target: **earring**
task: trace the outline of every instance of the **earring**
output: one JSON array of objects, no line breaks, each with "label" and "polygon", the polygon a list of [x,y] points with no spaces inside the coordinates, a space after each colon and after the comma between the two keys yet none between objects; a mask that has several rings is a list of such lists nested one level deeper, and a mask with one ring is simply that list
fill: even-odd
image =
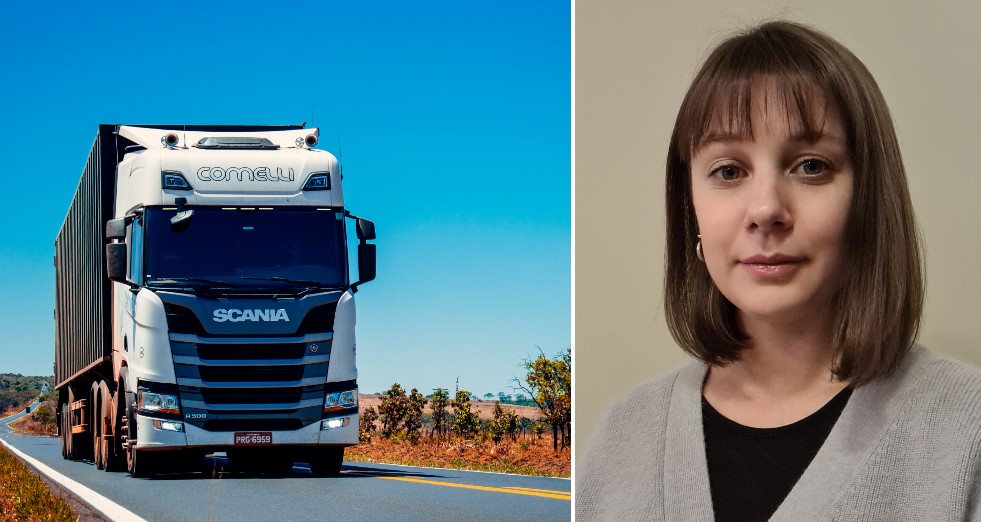
[{"label": "earring", "polygon": [[696,246],[696,254],[698,259],[704,263],[704,259],[703,255],[701,241],[700,237],[701,239],[700,233],[698,236],[697,234],[698,240]]}]

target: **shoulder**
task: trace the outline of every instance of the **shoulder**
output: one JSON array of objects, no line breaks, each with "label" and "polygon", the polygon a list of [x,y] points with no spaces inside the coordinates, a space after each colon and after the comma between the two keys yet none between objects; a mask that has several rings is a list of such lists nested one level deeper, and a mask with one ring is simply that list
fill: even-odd
[{"label": "shoulder", "polygon": [[905,460],[920,457],[926,462],[938,463],[938,459],[959,459],[965,462],[978,460],[981,437],[981,370],[937,355],[916,344],[894,375],[863,385],[854,394],[854,415],[849,417],[853,422],[879,431],[879,455],[891,454],[898,459]]},{"label": "shoulder", "polygon": [[606,417],[594,430],[585,458],[576,467],[576,518],[584,520],[619,518],[624,519],[650,519],[658,506],[663,505],[661,485],[664,465],[665,434],[668,429],[668,412],[673,397],[681,387],[704,377],[705,366],[693,361],[641,384],[615,402],[608,411]]},{"label": "shoulder", "polygon": [[[892,507],[898,520],[938,520],[969,519],[968,512],[978,507],[975,499],[981,489],[981,370],[934,354],[919,346],[914,346],[896,373],[886,378],[871,382],[857,389],[846,409],[854,405],[851,412],[839,419],[846,440],[836,450],[845,466],[856,466],[851,484],[837,502],[840,514],[866,511],[868,498],[892,498],[900,495],[907,502]],[[868,449],[854,452],[848,450],[855,447]],[[866,447],[858,441],[867,440]]]},{"label": "shoulder", "polygon": [[[665,414],[673,396],[679,387],[685,386],[692,382],[702,382],[706,370],[704,364],[692,360],[672,370],[644,382],[632,389],[613,403],[607,413],[603,424],[609,436],[609,428],[625,422],[637,427],[653,428],[655,424],[662,423],[665,419]],[[601,445],[603,440],[594,440],[593,446]],[[605,429],[601,426],[596,430],[597,436]]]},{"label": "shoulder", "polygon": [[958,362],[935,354],[917,345],[911,351],[907,372],[916,377],[911,386],[906,408],[912,412],[920,411],[945,414],[947,419],[959,419],[963,421],[970,421],[981,428],[981,369]]}]

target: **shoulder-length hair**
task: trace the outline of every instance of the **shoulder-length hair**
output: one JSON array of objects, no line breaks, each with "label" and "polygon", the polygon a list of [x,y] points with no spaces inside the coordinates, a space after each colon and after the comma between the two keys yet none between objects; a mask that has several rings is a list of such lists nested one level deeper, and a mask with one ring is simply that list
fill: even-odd
[{"label": "shoulder-length hair", "polygon": [[740,135],[752,137],[753,88],[767,88],[766,96],[782,96],[789,120],[819,135],[821,122],[815,122],[811,105],[821,103],[839,110],[854,171],[854,185],[844,239],[841,286],[829,307],[836,361],[832,370],[837,378],[858,385],[889,374],[898,366],[917,335],[925,295],[918,234],[898,142],[887,105],[872,75],[856,56],[831,37],[803,25],[785,21],[770,21],[729,38],[714,49],[697,73],[681,105],[671,139],[666,168],[666,247],[665,308],[669,330],[683,349],[711,365],[724,365],[739,360],[740,352],[752,342],[739,325],[736,307],[719,292],[702,261],[696,258],[697,228],[691,189],[691,160],[703,137],[721,122]]}]

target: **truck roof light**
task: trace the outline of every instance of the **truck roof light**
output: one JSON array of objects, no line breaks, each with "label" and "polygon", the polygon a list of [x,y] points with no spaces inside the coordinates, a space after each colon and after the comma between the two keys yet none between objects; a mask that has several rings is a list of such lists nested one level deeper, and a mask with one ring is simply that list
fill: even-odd
[{"label": "truck roof light", "polygon": [[203,149],[225,149],[248,150],[276,150],[280,146],[274,144],[267,138],[241,137],[204,137],[199,140],[196,147]]},{"label": "truck roof light", "polygon": [[175,171],[162,171],[162,189],[185,190],[192,190],[192,188],[182,173]]},{"label": "truck roof light", "polygon": [[176,147],[179,142],[179,136],[175,133],[168,133],[161,137],[161,142],[164,146],[169,147]]},{"label": "truck roof light", "polygon": [[295,141],[296,145],[296,148],[302,148],[305,144],[307,148],[311,148],[317,144],[319,140],[315,134],[310,134],[303,138],[297,137]]},{"label": "truck roof light", "polygon": [[316,173],[312,173],[303,187],[304,191],[329,190],[330,188],[330,172],[318,172]]}]

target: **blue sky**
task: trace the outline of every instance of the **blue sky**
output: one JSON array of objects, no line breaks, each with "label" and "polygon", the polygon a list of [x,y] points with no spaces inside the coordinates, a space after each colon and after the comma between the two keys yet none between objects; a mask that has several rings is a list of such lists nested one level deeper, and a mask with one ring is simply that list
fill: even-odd
[{"label": "blue sky", "polygon": [[523,358],[537,354],[537,345],[550,356],[571,345],[570,72],[570,3],[513,1],[446,2],[168,3],[124,4],[16,3],[5,6],[0,26],[0,96],[0,142],[7,188],[0,211],[0,372],[51,374],[53,361],[53,241],[66,213],[99,123],[145,123],[278,124],[303,122],[321,128],[320,148],[343,154],[346,204],[354,213],[376,221],[380,276],[357,293],[359,377],[362,392],[381,391],[395,382],[424,391],[456,384],[479,394],[506,391]]}]

